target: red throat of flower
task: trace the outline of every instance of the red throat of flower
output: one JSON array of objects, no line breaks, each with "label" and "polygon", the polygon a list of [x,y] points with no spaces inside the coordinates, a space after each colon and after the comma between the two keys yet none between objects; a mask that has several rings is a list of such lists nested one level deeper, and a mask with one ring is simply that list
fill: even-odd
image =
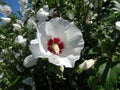
[{"label": "red throat of flower", "polygon": [[48,46],[48,50],[52,53],[56,54],[57,55],[61,54],[64,48],[64,44],[61,40],[60,38],[52,38],[54,39],[49,39],[47,44]]}]

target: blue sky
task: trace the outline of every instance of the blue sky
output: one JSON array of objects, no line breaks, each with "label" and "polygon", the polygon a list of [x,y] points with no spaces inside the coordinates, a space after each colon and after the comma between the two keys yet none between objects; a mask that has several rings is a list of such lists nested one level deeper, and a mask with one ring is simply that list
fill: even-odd
[{"label": "blue sky", "polygon": [[19,5],[18,1],[20,0],[5,0],[8,4],[9,5],[11,6],[13,12],[16,13],[17,13],[17,12],[19,9]]},{"label": "blue sky", "polygon": [[[5,0],[3,1],[7,2],[8,5],[10,5],[13,13],[17,14],[18,9],[19,11],[19,6],[20,6],[18,2],[20,0]],[[2,16],[1,14],[0,17]]]}]

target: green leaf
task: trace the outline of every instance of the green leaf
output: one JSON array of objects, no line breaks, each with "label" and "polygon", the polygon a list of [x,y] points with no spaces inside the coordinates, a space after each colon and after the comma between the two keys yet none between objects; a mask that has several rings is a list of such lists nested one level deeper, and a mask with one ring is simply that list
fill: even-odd
[{"label": "green leaf", "polygon": [[119,69],[120,71],[120,64],[119,63],[117,64],[118,63],[107,62],[105,63],[101,65],[100,65],[98,73],[99,73],[100,76],[101,74],[101,83],[103,86],[105,90],[116,90],[117,89],[118,77],[118,76],[120,72]]}]

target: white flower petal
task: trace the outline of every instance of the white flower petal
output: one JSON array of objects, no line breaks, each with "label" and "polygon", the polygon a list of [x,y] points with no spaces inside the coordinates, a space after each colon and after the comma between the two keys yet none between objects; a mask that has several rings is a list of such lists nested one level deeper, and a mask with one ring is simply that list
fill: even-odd
[{"label": "white flower petal", "polygon": [[7,36],[5,36],[1,34],[0,33],[0,38],[3,39],[7,38],[5,37]]},{"label": "white flower petal", "polygon": [[20,11],[23,17],[24,15],[25,17],[26,12],[28,12],[30,10],[27,8],[20,7]]},{"label": "white flower petal", "polygon": [[[49,60],[49,62],[58,66],[64,66],[68,68],[70,68],[74,67],[74,65],[75,61],[72,59],[75,59],[75,56],[63,57],[61,57],[57,55],[50,55],[52,56],[48,56]],[[70,60],[71,59],[73,60]]]},{"label": "white flower petal", "polygon": [[44,5],[43,7],[43,11],[44,9],[47,13],[49,10],[49,6],[48,5]]},{"label": "white flower petal", "polygon": [[40,24],[41,23],[47,20],[48,18],[49,13],[47,12],[42,8],[40,8],[37,13],[37,21],[38,19]]},{"label": "white flower petal", "polygon": [[41,43],[40,45],[40,40],[36,39],[34,41],[33,39],[30,43],[30,49],[32,53],[32,54],[35,58],[39,58],[43,56],[44,50],[42,47]]},{"label": "white flower petal", "polygon": [[60,64],[59,60],[55,60],[59,57],[55,56],[57,57],[53,56],[46,56],[49,58],[49,62],[53,64],[58,65]]},{"label": "white flower petal", "polygon": [[67,39],[66,42],[67,40],[67,45],[68,47],[72,47],[81,46],[83,49],[84,45],[84,42],[82,36],[82,34],[78,28],[72,23],[71,23],[66,27],[66,31],[65,31]]},{"label": "white flower petal", "polygon": [[2,21],[5,23],[9,23],[11,20],[11,18],[1,17]]},{"label": "white flower petal", "polygon": [[84,45],[84,43],[81,32],[80,31],[73,23],[68,23],[70,24],[66,26],[66,32],[65,30],[67,40],[66,41],[66,45],[64,50],[63,48],[63,51],[61,55],[59,56],[64,57],[70,58],[69,59],[70,61],[74,63],[72,64],[74,64],[76,60],[79,60],[81,51],[83,49]]},{"label": "white flower petal", "polygon": [[116,29],[120,30],[120,21],[118,21],[114,24],[116,25]]},{"label": "white flower petal", "polygon": [[45,34],[46,37],[51,36],[51,37],[56,35],[56,34],[53,27],[52,28],[52,24],[50,22],[46,22],[44,23],[43,23],[39,25],[38,26],[38,32],[44,34],[43,37]]},{"label": "white flower petal", "polygon": [[0,73],[0,79],[3,78],[4,74],[5,73]]},{"label": "white flower petal", "polygon": [[36,18],[32,17],[30,19],[29,17],[27,24],[27,28],[31,30],[32,29],[36,27],[38,25],[35,23],[35,19]]},{"label": "white flower petal", "polygon": [[65,27],[67,27],[69,24],[70,23],[66,20],[61,19],[63,18],[55,18],[53,19],[52,19],[48,22],[43,23],[39,25],[38,26],[38,32],[41,33],[42,33],[41,40],[44,45],[44,47],[47,43],[47,42],[50,38],[59,37],[60,37],[60,38],[65,44],[66,40]]},{"label": "white flower petal", "polygon": [[22,35],[18,35],[15,40],[16,43],[19,43],[23,45],[24,47],[26,45],[26,41],[25,37],[24,39]]},{"label": "white flower petal", "polygon": [[3,7],[3,13],[8,16],[10,14],[11,14],[12,11],[10,6],[6,5],[4,6]]},{"label": "white flower petal", "polygon": [[28,0],[19,0],[19,4],[23,7],[26,8],[28,4]]},{"label": "white flower petal", "polygon": [[[66,39],[65,28],[69,25],[70,21],[69,23],[68,21],[61,18],[53,18],[55,19],[51,19],[49,22],[49,24],[50,22],[53,28],[54,33],[55,33],[54,37],[60,37],[58,38],[62,39],[62,41],[66,41]],[[48,28],[48,30],[49,30],[49,29]]]},{"label": "white flower petal", "polygon": [[28,55],[30,56],[26,57],[23,63],[24,66],[27,67],[27,68],[37,64],[38,59],[35,59],[32,55]]},{"label": "white flower petal", "polygon": [[14,28],[14,30],[21,30],[21,26],[20,25],[15,23],[16,24],[12,24]]},{"label": "white flower petal", "polygon": [[39,25],[37,29],[39,31],[37,32],[41,34],[41,36],[37,38],[41,39],[40,40],[42,44],[42,45],[46,51],[47,49],[47,43],[50,38],[54,38],[52,36],[56,35],[55,34],[54,30],[53,32],[53,28],[51,24],[52,23],[49,23],[45,22],[47,23],[43,23]]},{"label": "white flower petal", "polygon": [[82,70],[86,70],[90,68],[95,64],[96,60],[92,59],[88,59],[90,60],[85,60],[81,65],[80,63],[79,68],[84,69]]},{"label": "white flower petal", "polygon": [[15,53],[14,57],[15,55],[15,58],[18,58],[20,55],[20,53]]},{"label": "white flower petal", "polygon": [[85,61],[79,65],[79,68],[85,70],[87,70],[86,65],[86,61]]},{"label": "white flower petal", "polygon": [[7,54],[10,52],[6,49],[2,49],[2,53]]},{"label": "white flower petal", "polygon": [[[80,51],[82,50],[78,47],[79,48],[75,47],[77,48],[69,47],[71,48],[67,48],[63,49],[63,52],[59,55],[62,57],[66,57],[70,55],[80,56]],[[78,57],[78,59],[79,59],[79,58]]]},{"label": "white flower petal", "polygon": [[[73,46],[75,43],[76,47],[74,46],[75,47],[72,46],[68,46],[68,48],[66,44],[65,50],[64,48],[62,54],[61,52],[61,57],[65,57],[71,55],[79,56],[80,58],[80,54],[84,46],[84,41],[78,42],[81,43],[77,46],[76,44],[78,44],[74,42]],[[79,58],[78,57],[78,59],[79,59]]]}]

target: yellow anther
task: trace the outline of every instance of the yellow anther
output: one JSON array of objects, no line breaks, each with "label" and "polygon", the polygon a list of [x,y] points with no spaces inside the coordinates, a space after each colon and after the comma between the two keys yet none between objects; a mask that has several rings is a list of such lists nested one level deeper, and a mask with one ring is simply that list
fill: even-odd
[{"label": "yellow anther", "polygon": [[58,54],[59,54],[59,52],[60,50],[58,45],[57,44],[53,44],[52,47],[55,53]]}]

